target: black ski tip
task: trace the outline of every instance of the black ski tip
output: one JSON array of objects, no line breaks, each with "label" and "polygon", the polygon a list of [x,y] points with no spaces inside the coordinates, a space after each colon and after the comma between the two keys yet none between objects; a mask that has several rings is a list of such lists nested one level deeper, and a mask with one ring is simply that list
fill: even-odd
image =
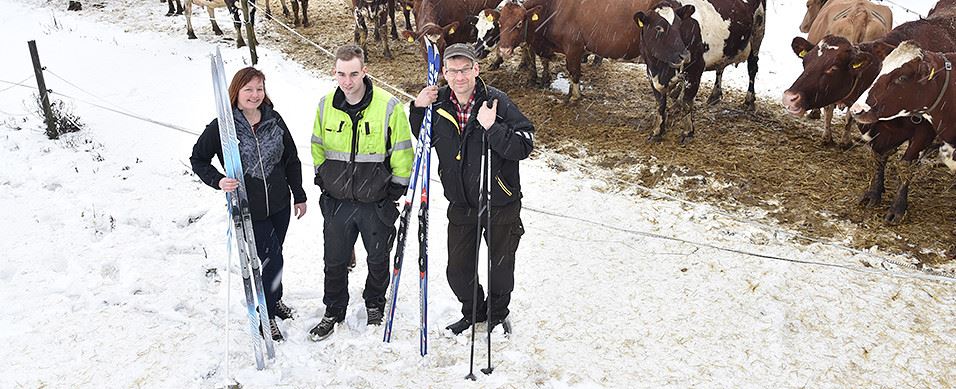
[{"label": "black ski tip", "polygon": [[476,381],[476,377],[473,373],[469,373],[465,378],[472,381]]},{"label": "black ski tip", "polygon": [[490,375],[493,371],[494,369],[493,367],[489,367],[487,368],[483,368],[479,370],[486,375]]}]

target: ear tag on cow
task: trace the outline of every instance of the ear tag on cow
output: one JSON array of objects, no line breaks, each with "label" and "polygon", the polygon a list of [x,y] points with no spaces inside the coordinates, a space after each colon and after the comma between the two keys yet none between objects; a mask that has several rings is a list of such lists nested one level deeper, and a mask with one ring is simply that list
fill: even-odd
[{"label": "ear tag on cow", "polygon": [[455,33],[455,31],[456,31],[454,27],[452,27],[449,31],[449,33],[450,35]]},{"label": "ear tag on cow", "polygon": [[860,62],[852,64],[852,68],[854,69],[858,69],[863,66],[863,62]]},{"label": "ear tag on cow", "polygon": [[806,50],[802,50],[798,55],[799,57],[804,58],[808,53],[808,51]]},{"label": "ear tag on cow", "polygon": [[935,68],[931,68],[931,72],[927,80],[928,81],[932,80],[935,74]]},{"label": "ear tag on cow", "polygon": [[639,27],[639,28],[643,28],[644,26],[643,22],[640,20],[638,20],[637,23]]},{"label": "ear tag on cow", "polygon": [[410,36],[407,39],[409,43],[414,43],[414,38]]},{"label": "ear tag on cow", "polygon": [[412,11],[412,7],[410,6],[406,6],[405,8],[407,9],[405,10]]},{"label": "ear tag on cow", "polygon": [[493,23],[494,21],[494,16],[490,14],[486,16],[486,19],[489,23]]},{"label": "ear tag on cow", "polygon": [[531,21],[538,21],[539,19],[539,17],[537,13],[534,13],[531,18]]}]

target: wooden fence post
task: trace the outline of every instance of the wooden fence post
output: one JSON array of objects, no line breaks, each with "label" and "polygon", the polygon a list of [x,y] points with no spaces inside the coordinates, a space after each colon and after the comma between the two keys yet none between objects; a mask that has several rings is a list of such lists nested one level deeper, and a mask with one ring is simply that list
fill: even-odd
[{"label": "wooden fence post", "polygon": [[43,69],[41,66],[36,45],[35,40],[29,40],[28,45],[32,59],[35,75],[39,90],[40,102],[42,106],[47,125],[47,135],[49,139],[57,139],[59,135],[53,115],[47,90],[43,76]]},{"label": "wooden fence post", "polygon": [[249,48],[253,66],[257,64],[258,60],[256,49],[257,41],[255,37],[255,33],[252,20],[250,16],[248,5],[248,0],[241,0],[242,9],[244,18],[246,22],[245,24],[246,28],[247,42]]}]

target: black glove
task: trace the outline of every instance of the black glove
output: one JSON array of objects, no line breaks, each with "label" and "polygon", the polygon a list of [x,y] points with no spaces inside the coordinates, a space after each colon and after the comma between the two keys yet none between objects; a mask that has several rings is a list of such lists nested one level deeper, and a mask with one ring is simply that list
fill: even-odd
[{"label": "black glove", "polygon": [[389,201],[396,202],[404,195],[407,190],[407,186],[399,184],[392,182],[390,182],[387,189],[387,193],[386,197]]}]

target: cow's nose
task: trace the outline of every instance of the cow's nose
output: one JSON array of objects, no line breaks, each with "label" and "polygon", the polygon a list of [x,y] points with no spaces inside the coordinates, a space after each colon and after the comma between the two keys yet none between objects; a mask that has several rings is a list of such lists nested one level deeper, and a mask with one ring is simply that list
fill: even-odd
[{"label": "cow's nose", "polygon": [[784,105],[789,106],[794,105],[799,102],[801,98],[800,94],[787,90],[783,95],[782,101]]},{"label": "cow's nose", "polygon": [[853,115],[860,115],[866,113],[869,109],[869,107],[864,103],[856,102],[858,103],[855,103],[851,106],[850,111]]}]

